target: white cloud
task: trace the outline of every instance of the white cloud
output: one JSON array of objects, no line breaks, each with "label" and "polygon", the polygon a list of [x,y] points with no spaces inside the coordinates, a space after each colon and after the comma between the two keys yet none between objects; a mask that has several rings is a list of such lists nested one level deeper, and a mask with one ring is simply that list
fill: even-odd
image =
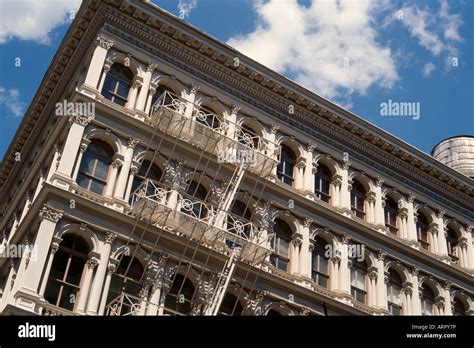
[{"label": "white cloud", "polygon": [[187,18],[193,9],[197,7],[197,0],[179,0],[178,7],[178,9],[179,17],[183,19]]},{"label": "white cloud", "polygon": [[75,13],[81,3],[81,0],[0,0],[0,44],[4,43],[13,38],[17,38],[23,40],[32,40],[44,44],[49,44],[50,40],[49,33],[56,27],[71,20]]},{"label": "white cloud", "polygon": [[26,104],[20,101],[20,93],[18,89],[7,89],[1,86],[0,87],[0,105],[4,105],[15,117],[21,117],[25,110]]},{"label": "white cloud", "polygon": [[402,8],[403,17],[400,22],[409,30],[410,34],[418,40],[419,44],[429,51],[435,56],[446,54],[447,62],[450,57],[454,57],[458,55],[457,43],[463,41],[459,34],[459,28],[463,23],[459,14],[450,14],[447,0],[441,0],[439,10],[435,11],[425,8],[423,9],[414,4],[409,5]]},{"label": "white cloud", "polygon": [[261,63],[283,74],[292,76],[297,82],[317,93],[347,106],[351,105],[351,95],[356,92],[364,94],[373,84],[389,88],[399,79],[390,48],[380,43],[374,24],[374,18],[382,8],[377,2],[366,0],[359,1],[343,0],[330,2],[322,0],[313,0],[309,7],[301,6],[296,0],[281,1],[271,0],[267,2],[259,1],[254,5],[258,18],[256,30],[246,35],[230,38],[228,44]]},{"label": "white cloud", "polygon": [[429,62],[430,63],[426,63],[423,68],[423,76],[425,77],[429,77],[431,74],[436,68],[436,67],[433,63]]}]

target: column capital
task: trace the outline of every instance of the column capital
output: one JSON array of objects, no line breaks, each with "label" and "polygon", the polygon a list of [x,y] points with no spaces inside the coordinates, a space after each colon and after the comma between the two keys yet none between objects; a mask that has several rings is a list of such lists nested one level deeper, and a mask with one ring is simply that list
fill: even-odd
[{"label": "column capital", "polygon": [[309,227],[314,221],[313,219],[306,217],[303,220],[303,226],[305,227]]},{"label": "column capital", "polygon": [[274,124],[271,124],[269,130],[270,133],[272,134],[276,134],[279,129],[279,126]]},{"label": "column capital", "polygon": [[233,104],[231,110],[231,114],[238,114],[241,109],[241,107],[235,104]]},{"label": "column capital", "polygon": [[375,180],[375,183],[377,187],[381,187],[383,185],[384,181],[384,179],[382,177],[378,176],[377,176]]},{"label": "column capital", "polygon": [[106,231],[106,234],[104,239],[104,243],[108,244],[112,244],[115,239],[116,239],[117,235],[117,233],[110,231]]},{"label": "column capital", "polygon": [[306,145],[306,150],[311,153],[316,149],[316,145],[313,143],[309,143],[307,144]]},{"label": "column capital", "polygon": [[342,167],[344,170],[348,170],[350,167],[352,163],[348,161],[344,162]]},{"label": "column capital", "polygon": [[46,219],[53,222],[57,223],[63,216],[63,213],[55,209],[45,205],[40,209],[39,215],[40,219]]},{"label": "column capital", "polygon": [[387,253],[381,250],[380,249],[377,253],[377,259],[381,261],[383,261],[385,258],[387,254]]},{"label": "column capital", "polygon": [[408,193],[407,200],[408,203],[412,203],[414,202],[416,198],[412,193]]},{"label": "column capital", "polygon": [[108,50],[113,47],[114,43],[112,41],[108,40],[103,36],[100,34],[99,34],[96,39],[96,45],[106,49],[107,50]]},{"label": "column capital", "polygon": [[442,285],[443,289],[449,291],[453,284],[451,281],[445,281]]},{"label": "column capital", "polygon": [[127,141],[127,145],[128,147],[133,149],[135,148],[138,143],[139,145],[139,140],[135,139],[136,138],[129,137]]},{"label": "column capital", "polygon": [[69,117],[69,122],[78,124],[84,127],[85,127],[92,121],[92,117],[90,117],[76,113],[75,113]]},{"label": "column capital", "polygon": [[331,181],[332,184],[337,187],[342,185],[343,181],[342,179],[343,179],[341,175],[337,174],[336,174],[332,176]]},{"label": "column capital", "polygon": [[99,261],[97,257],[93,256],[91,256],[87,261],[87,265],[89,269],[93,269],[97,266]]},{"label": "column capital", "polygon": [[116,159],[112,162],[112,166],[115,168],[120,168],[118,167],[122,166],[122,160],[117,158],[118,159]]},{"label": "column capital", "polygon": [[146,68],[147,72],[152,72],[156,69],[158,65],[154,63],[153,64],[150,60],[149,62],[148,60]]},{"label": "column capital", "polygon": [[190,91],[191,94],[196,94],[200,89],[202,87],[196,84],[192,84]]},{"label": "column capital", "polygon": [[443,218],[444,214],[445,216],[445,211],[440,209],[439,209],[437,210],[436,211],[436,216],[439,218]]},{"label": "column capital", "polygon": [[343,236],[342,234],[341,240],[342,244],[348,244],[351,240],[351,236],[346,234],[344,234]]}]

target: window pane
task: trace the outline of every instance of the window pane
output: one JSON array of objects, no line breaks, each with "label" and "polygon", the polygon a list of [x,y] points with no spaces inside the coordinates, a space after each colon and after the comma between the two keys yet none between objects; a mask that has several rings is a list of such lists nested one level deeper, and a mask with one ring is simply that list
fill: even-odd
[{"label": "window pane", "polygon": [[103,192],[103,188],[104,190],[105,185],[99,182],[92,180],[91,181],[90,191],[101,195]]},{"label": "window pane", "polygon": [[278,268],[284,271],[287,271],[288,266],[288,262],[284,260],[280,259],[278,261]]},{"label": "window pane", "polygon": [[66,281],[69,283],[76,285],[79,285],[81,279],[82,273],[84,266],[84,261],[79,258],[75,256],[71,256],[71,260],[67,277]]},{"label": "window pane", "polygon": [[125,81],[118,80],[117,92],[116,93],[126,99],[128,97],[128,93],[129,87],[128,83],[124,82]]},{"label": "window pane", "polygon": [[323,257],[319,257],[319,270],[321,273],[328,274],[328,260]]},{"label": "window pane", "polygon": [[108,161],[103,160],[101,159],[97,159],[97,164],[94,176],[104,181],[106,181],[108,172],[109,165]]},{"label": "window pane", "polygon": [[286,240],[280,239],[279,246],[279,255],[284,256],[282,257],[287,257],[288,255],[288,250],[289,244]]},{"label": "window pane", "polygon": [[86,173],[91,174],[93,171],[94,159],[91,155],[90,153],[86,152],[83,157],[80,167],[80,171],[83,173]]}]

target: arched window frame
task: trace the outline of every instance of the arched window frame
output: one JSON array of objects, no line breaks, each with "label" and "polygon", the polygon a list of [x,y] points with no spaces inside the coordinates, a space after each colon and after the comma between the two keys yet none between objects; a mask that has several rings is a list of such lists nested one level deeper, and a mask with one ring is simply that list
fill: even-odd
[{"label": "arched window frame", "polygon": [[313,243],[313,249],[311,253],[311,278],[320,286],[325,288],[329,288],[330,270],[330,261],[328,257],[326,257],[326,247],[328,244],[325,240],[319,237],[316,237]]},{"label": "arched window frame", "polygon": [[384,212],[384,217],[385,225],[389,231],[390,232],[396,235],[398,235],[399,231],[398,222],[397,216],[398,218],[398,205],[396,201],[391,197],[387,197],[385,201]]},{"label": "arched window frame", "polygon": [[435,292],[426,284],[422,284],[421,299],[421,313],[423,316],[430,315],[434,315],[435,296]]},{"label": "arched window frame", "polygon": [[76,181],[78,185],[88,190],[100,195],[104,194],[105,189],[107,185],[111,170],[111,166],[113,162],[114,150],[109,144],[99,139],[93,139],[89,144],[83,156],[82,157]]},{"label": "arched window frame", "polygon": [[355,180],[352,185],[351,196],[351,210],[354,215],[364,220],[366,215],[365,206],[365,199],[367,192],[362,183],[357,180]]},{"label": "arched window frame", "polygon": [[425,213],[421,212],[418,215],[416,225],[417,236],[417,240],[420,244],[422,248],[426,250],[430,250],[429,231],[429,220]]},{"label": "arched window frame", "polygon": [[319,164],[316,172],[314,177],[315,183],[315,193],[318,198],[325,202],[329,203],[331,198],[330,193],[331,187],[332,175],[330,170],[327,166],[323,164]]},{"label": "arched window frame", "polygon": [[368,264],[364,261],[359,261],[353,258],[352,263],[350,270],[351,270],[351,296],[358,302],[366,304],[368,298],[367,293],[368,295]]},{"label": "arched window frame", "polygon": [[119,105],[124,106],[126,105],[129,99],[129,95],[134,79],[134,75],[130,68],[127,67],[120,63],[114,63],[110,69],[107,73],[101,93],[105,98]]},{"label": "arched window frame", "polygon": [[389,312],[393,315],[401,315],[403,311],[402,296],[402,287],[403,281],[399,274],[395,270],[391,269],[389,271],[387,287],[387,305]]}]

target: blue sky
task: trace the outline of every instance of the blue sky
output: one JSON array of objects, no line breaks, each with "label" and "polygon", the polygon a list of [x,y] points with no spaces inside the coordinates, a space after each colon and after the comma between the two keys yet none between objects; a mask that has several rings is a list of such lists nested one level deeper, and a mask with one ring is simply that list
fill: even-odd
[{"label": "blue sky", "polygon": [[[467,0],[385,1],[270,0],[266,1],[234,0],[153,0],[159,5],[220,40],[230,44],[249,56],[313,91],[347,108],[354,113],[425,152],[429,152],[436,143],[445,138],[461,134],[474,135],[474,2]],[[69,25],[80,0],[45,0],[40,2],[29,0],[15,2],[0,0],[0,146],[0,158],[2,158]],[[386,117],[381,115],[381,103],[390,101],[404,103],[418,103],[420,110],[419,120],[414,115]]]}]

